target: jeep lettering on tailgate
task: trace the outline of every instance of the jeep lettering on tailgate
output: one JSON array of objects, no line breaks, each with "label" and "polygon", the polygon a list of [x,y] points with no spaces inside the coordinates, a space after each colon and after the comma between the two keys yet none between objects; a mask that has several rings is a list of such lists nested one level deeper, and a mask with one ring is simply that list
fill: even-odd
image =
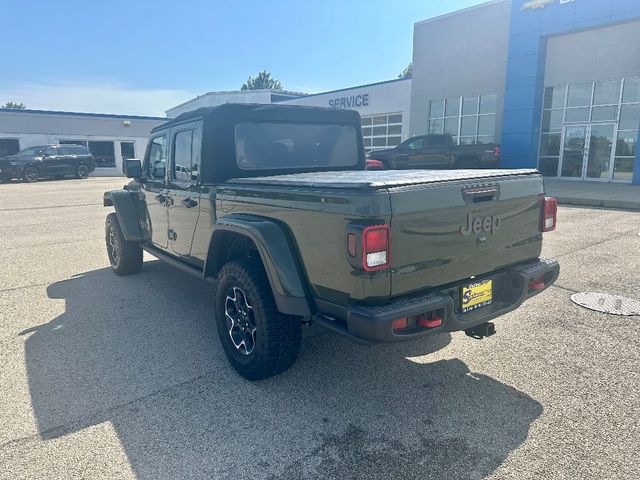
[{"label": "jeep lettering on tailgate", "polygon": [[465,226],[460,227],[460,232],[462,236],[468,236],[472,234],[480,235],[489,233],[487,234],[493,235],[498,228],[499,230],[501,222],[498,216],[486,216],[474,218],[470,213],[467,217],[467,221]]}]

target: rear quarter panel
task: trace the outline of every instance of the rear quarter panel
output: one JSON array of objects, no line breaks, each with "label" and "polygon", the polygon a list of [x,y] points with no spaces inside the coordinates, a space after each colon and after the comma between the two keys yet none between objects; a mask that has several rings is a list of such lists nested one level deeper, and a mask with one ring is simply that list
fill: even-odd
[{"label": "rear quarter panel", "polygon": [[350,222],[367,221],[377,223],[388,223],[390,219],[388,194],[386,190],[364,192],[353,189],[327,189],[233,185],[220,187],[216,196],[216,210],[218,219],[228,215],[241,213],[262,216],[275,220],[287,231],[294,245],[313,298],[323,300],[340,305],[346,305],[349,301],[375,297],[388,298],[390,291],[390,277],[388,272],[356,273],[349,263],[346,250],[346,227]]}]

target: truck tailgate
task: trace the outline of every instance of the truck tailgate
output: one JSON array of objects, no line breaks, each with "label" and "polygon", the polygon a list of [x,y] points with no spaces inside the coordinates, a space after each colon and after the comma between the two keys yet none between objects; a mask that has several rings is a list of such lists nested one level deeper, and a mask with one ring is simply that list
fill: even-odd
[{"label": "truck tailgate", "polygon": [[391,296],[397,296],[465,279],[538,257],[541,251],[540,213],[543,200],[543,187],[541,175],[535,173],[482,178],[481,171],[479,176],[473,179],[388,188],[392,213],[391,228],[392,275]]}]

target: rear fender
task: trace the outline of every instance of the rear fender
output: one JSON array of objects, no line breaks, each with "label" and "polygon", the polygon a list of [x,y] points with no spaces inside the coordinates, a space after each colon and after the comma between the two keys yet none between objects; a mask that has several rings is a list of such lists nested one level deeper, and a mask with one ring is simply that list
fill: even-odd
[{"label": "rear fender", "polygon": [[104,206],[114,206],[119,223],[126,241],[141,241],[144,239],[138,218],[138,212],[137,203],[139,200],[135,198],[136,192],[131,192],[124,190],[115,190],[115,191],[104,192],[103,203]]},{"label": "rear fender", "polygon": [[216,276],[223,265],[226,252],[216,246],[221,246],[221,241],[225,234],[231,233],[244,236],[251,240],[257,249],[267,274],[270,285],[279,311],[286,314],[310,318],[311,312],[305,287],[304,278],[292,247],[283,228],[272,220],[256,216],[242,215],[220,218],[214,226],[205,265],[204,276]]}]

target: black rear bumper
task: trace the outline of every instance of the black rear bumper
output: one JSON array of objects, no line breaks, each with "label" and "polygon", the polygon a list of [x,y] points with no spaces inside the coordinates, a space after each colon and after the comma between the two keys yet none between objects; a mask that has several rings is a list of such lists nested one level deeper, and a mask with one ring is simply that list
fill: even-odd
[{"label": "black rear bumper", "polygon": [[[507,313],[515,309],[528,299],[543,291],[557,280],[559,273],[559,265],[555,260],[540,258],[533,262],[518,265],[474,278],[474,282],[486,279],[493,279],[493,304],[463,314],[460,307],[460,291],[462,286],[468,284],[469,280],[445,287],[440,290],[426,294],[398,299],[381,306],[352,305],[347,308],[346,322],[320,315],[317,316],[317,321],[324,326],[362,343],[375,343],[404,341],[435,333],[465,330]],[[402,330],[394,330],[391,325],[394,320],[404,317],[413,317],[426,314],[437,316],[443,320],[440,326],[430,328],[419,326]]]}]

